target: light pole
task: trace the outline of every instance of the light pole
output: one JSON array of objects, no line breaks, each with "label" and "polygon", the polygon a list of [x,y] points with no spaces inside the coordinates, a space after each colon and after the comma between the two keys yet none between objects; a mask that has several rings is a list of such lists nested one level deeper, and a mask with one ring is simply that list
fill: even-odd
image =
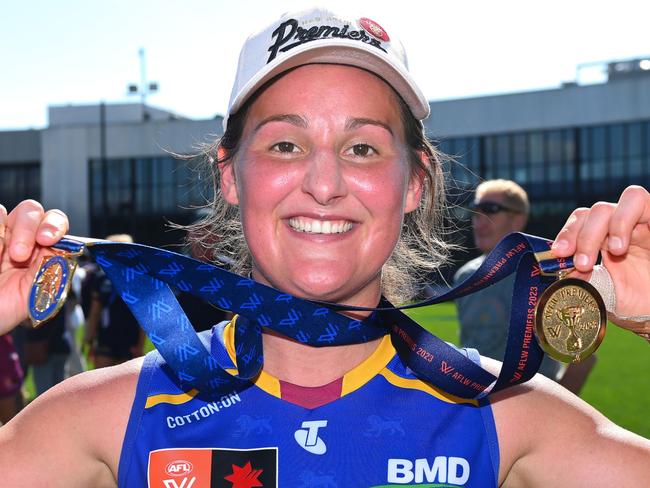
[{"label": "light pole", "polygon": [[127,88],[129,95],[140,95],[143,114],[143,119],[148,121],[149,115],[146,111],[146,99],[147,95],[155,93],[158,91],[159,87],[157,82],[153,82],[147,81],[146,70],[146,60],[144,47],[139,49],[140,67],[140,84],[130,83]]}]

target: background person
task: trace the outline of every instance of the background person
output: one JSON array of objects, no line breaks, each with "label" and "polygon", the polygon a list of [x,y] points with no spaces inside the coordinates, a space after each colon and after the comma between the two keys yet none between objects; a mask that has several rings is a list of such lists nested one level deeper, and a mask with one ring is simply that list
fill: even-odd
[{"label": "background person", "polygon": [[34,330],[29,323],[24,346],[26,364],[31,368],[36,394],[40,395],[65,379],[65,366],[71,351],[71,339],[66,328],[65,304],[52,319]]},{"label": "background person", "polygon": [[22,387],[24,376],[22,368],[20,364],[19,357],[13,344],[12,335],[8,333],[0,336],[0,425],[5,424],[19,412],[23,407],[23,402]]},{"label": "background person", "polygon": [[65,318],[66,336],[69,341],[70,349],[70,353],[65,365],[65,378],[69,377],[87,370],[86,359],[81,349],[82,340],[76,340],[79,336],[79,332],[85,325],[85,318],[80,301],[82,290],[82,284],[85,277],[85,269],[78,266],[72,277],[72,282],[64,308],[62,313],[65,313]]},{"label": "background person", "polygon": [[[477,186],[472,206],[472,229],[475,246],[481,251],[481,255],[462,266],[454,276],[454,283],[459,284],[473,274],[480,266],[486,257],[505,236],[513,232],[523,232],[526,226],[530,212],[530,204],[526,191],[514,181],[502,179],[486,180]],[[482,355],[501,360],[504,356],[508,332],[515,275],[512,275],[480,291],[456,300],[460,330],[460,343],[462,347],[472,347],[478,349]],[[576,394],[580,391],[596,361],[594,354],[578,364],[572,364],[567,367],[545,355],[540,368],[540,373],[559,382]]]},{"label": "background person", "polygon": [[[142,355],[144,346],[145,336],[137,321],[105,273],[98,268],[91,282],[94,288],[90,310],[86,326],[84,341],[94,362],[95,368],[112,366]],[[106,240],[129,243],[134,242],[129,234],[115,234],[107,236]]]}]

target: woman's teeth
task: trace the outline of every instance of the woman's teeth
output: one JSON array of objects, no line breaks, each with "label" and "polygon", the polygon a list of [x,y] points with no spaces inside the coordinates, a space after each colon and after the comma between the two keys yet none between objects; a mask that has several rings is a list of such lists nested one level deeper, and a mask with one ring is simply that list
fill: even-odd
[{"label": "woman's teeth", "polygon": [[289,223],[290,227],[296,231],[315,234],[336,234],[349,231],[352,227],[352,223],[347,221],[340,221],[320,220],[300,218],[290,218]]}]

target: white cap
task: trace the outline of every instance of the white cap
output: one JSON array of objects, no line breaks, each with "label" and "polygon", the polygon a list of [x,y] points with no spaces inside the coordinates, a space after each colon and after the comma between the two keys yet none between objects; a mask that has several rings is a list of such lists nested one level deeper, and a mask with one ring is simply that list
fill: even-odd
[{"label": "white cap", "polygon": [[409,74],[406,55],[400,41],[388,33],[376,22],[365,17],[354,19],[342,16],[324,8],[313,8],[308,10],[285,14],[260,32],[249,37],[241,50],[238,67],[227,113],[223,122],[225,130],[229,116],[239,110],[249,97],[266,82],[281,73],[298,66],[314,63],[341,64],[365,69],[382,78],[402,97],[417,120],[425,119],[429,114],[429,104],[419,88]]}]

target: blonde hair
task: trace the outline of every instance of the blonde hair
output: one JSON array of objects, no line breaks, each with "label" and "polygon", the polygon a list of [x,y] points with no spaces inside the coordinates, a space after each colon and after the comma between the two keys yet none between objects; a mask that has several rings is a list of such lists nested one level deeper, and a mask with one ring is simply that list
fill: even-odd
[{"label": "blonde hair", "polygon": [[525,215],[529,215],[530,209],[529,199],[526,191],[518,184],[511,180],[501,179],[485,180],[477,186],[475,193],[476,200],[480,200],[483,195],[487,193],[498,193],[502,195],[508,207]]},{"label": "blonde hair", "polygon": [[[399,100],[411,172],[423,181],[423,192],[419,207],[405,216],[399,239],[391,255],[382,268],[382,294],[394,303],[402,303],[416,297],[432,273],[436,272],[447,261],[450,251],[457,247],[441,238],[447,233],[447,209],[442,166],[443,156],[425,137],[422,123],[413,116],[404,101],[395,93]],[[219,139],[202,147],[200,153],[211,175],[214,197],[205,207],[210,209],[203,218],[186,227],[189,241],[211,250],[210,259],[218,264],[227,264],[233,272],[246,276],[252,269],[252,258],[244,237],[238,208],[227,203],[221,194],[219,165],[233,163],[234,156],[238,149],[248,110],[257,97],[253,95],[236,114],[231,115],[226,133]],[[427,155],[423,162],[422,154]]]}]

